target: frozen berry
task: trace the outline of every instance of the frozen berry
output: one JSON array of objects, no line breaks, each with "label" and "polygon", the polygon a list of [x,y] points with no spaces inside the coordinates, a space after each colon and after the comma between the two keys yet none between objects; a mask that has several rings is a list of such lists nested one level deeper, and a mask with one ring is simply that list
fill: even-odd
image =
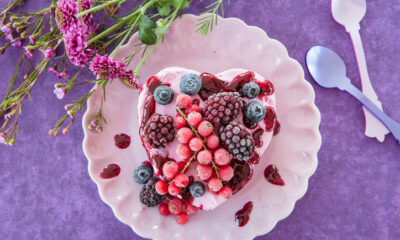
[{"label": "frozen berry", "polygon": [[217,178],[211,178],[208,183],[208,188],[209,186],[210,191],[217,192],[223,187],[223,185],[221,181]]},{"label": "frozen berry", "polygon": [[201,197],[204,193],[205,191],[205,187],[203,183],[198,181],[194,182],[189,186],[189,188],[190,192],[193,197]]},{"label": "frozen berry", "polygon": [[168,193],[168,186],[167,182],[163,181],[164,180],[160,180],[156,183],[155,188],[158,194],[162,195],[166,195],[164,194]]},{"label": "frozen berry", "polygon": [[222,181],[230,181],[232,178],[234,174],[233,168],[230,166],[229,165],[221,167],[218,171],[218,173]]},{"label": "frozen berry", "polygon": [[197,174],[200,179],[202,180],[206,180],[210,178],[212,174],[212,169],[209,165],[205,165],[199,164],[196,169],[197,170]]},{"label": "frozen berry", "polygon": [[171,88],[167,86],[162,85],[158,87],[157,87],[154,92],[154,98],[156,102],[162,105],[166,105],[170,103],[173,100],[174,96],[174,92]]},{"label": "frozen berry", "polygon": [[225,199],[229,199],[232,195],[232,189],[230,187],[226,186],[224,186],[218,193],[218,195],[224,198]]},{"label": "frozen berry", "polygon": [[173,196],[176,196],[180,194],[182,190],[180,187],[176,186],[175,182],[173,182],[169,184],[168,189],[168,193]]},{"label": "frozen berry", "polygon": [[209,164],[212,160],[212,153],[211,155],[210,151],[206,150],[204,150],[200,151],[197,155],[197,161],[201,164]]},{"label": "frozen berry", "polygon": [[179,187],[186,187],[189,183],[189,179],[187,175],[183,174],[179,174],[175,177],[174,181],[175,185]]},{"label": "frozen berry", "polygon": [[169,209],[168,204],[164,203],[161,203],[159,207],[159,211],[161,215],[166,216],[168,216],[170,213]]},{"label": "frozen berry", "polygon": [[178,106],[185,108],[188,108],[191,104],[191,97],[189,95],[185,94],[182,94],[178,95],[178,96],[176,101]]},{"label": "frozen berry", "polygon": [[263,120],[266,114],[266,110],[262,103],[258,101],[253,101],[251,102],[250,102],[246,105],[244,113],[247,120],[248,120],[252,123],[257,123]]},{"label": "frozen berry", "polygon": [[214,157],[216,164],[221,165],[221,166],[226,165],[230,163],[230,155],[228,151],[223,148],[220,148],[214,152]]},{"label": "frozen berry", "polygon": [[188,159],[192,156],[192,152],[189,146],[190,145],[184,144],[179,144],[177,148],[176,152],[179,158],[180,157],[182,159]]},{"label": "frozen berry", "polygon": [[179,169],[179,165],[174,161],[167,161],[163,166],[163,172],[164,176],[168,179],[173,179],[176,175],[177,174]]},{"label": "frozen berry", "polygon": [[177,133],[177,138],[180,143],[185,143],[183,144],[189,143],[193,136],[193,134],[192,130],[186,127],[179,129]]},{"label": "frozen berry", "polygon": [[153,169],[150,167],[145,165],[141,165],[135,169],[134,174],[134,179],[137,183],[142,184],[143,184],[147,183],[149,179],[153,176]]},{"label": "frozen berry", "polygon": [[214,128],[212,124],[208,121],[203,121],[199,124],[198,129],[198,131],[201,136],[206,137],[208,136],[213,132]]},{"label": "frozen berry", "polygon": [[260,88],[257,84],[253,82],[248,82],[250,83],[245,84],[242,89],[242,92],[244,96],[251,99],[256,97],[258,96],[260,92]]},{"label": "frozen berry", "polygon": [[219,145],[219,141],[218,137],[214,135],[210,135],[206,140],[206,144],[208,148],[214,150],[212,149],[216,149]]},{"label": "frozen berry", "polygon": [[197,207],[191,204],[187,203],[185,207],[187,212],[190,213],[195,213],[197,211]]},{"label": "frozen berry", "polygon": [[189,108],[188,107],[186,111],[188,115],[189,114],[194,111],[197,112],[201,113],[201,107],[200,109],[199,105],[195,104],[192,104]]},{"label": "frozen berry", "polygon": [[177,214],[181,212],[183,207],[183,205],[182,201],[176,198],[175,198],[169,202],[168,207],[169,212],[173,214]]},{"label": "frozen berry", "polygon": [[142,188],[139,196],[140,202],[149,207],[153,207],[160,204],[162,200],[162,195],[161,195],[156,192],[155,185],[158,180],[159,179],[152,177],[154,178],[149,179],[149,180]]},{"label": "frozen berry", "polygon": [[179,129],[184,127],[186,126],[186,122],[184,118],[180,116],[176,116],[174,119],[174,123],[175,127]]},{"label": "frozen berry", "polygon": [[201,139],[197,138],[192,138],[189,143],[189,146],[191,150],[196,152],[202,149],[203,147],[203,141]]},{"label": "frozen berry", "polygon": [[202,81],[200,77],[195,74],[191,73],[183,75],[180,81],[180,88],[181,92],[191,95],[193,95],[197,94],[200,90],[202,86]]},{"label": "frozen berry", "polygon": [[181,225],[183,225],[187,223],[189,218],[188,214],[185,212],[180,212],[180,213],[176,215],[176,222]]},{"label": "frozen berry", "polygon": [[196,112],[191,112],[190,114],[189,112],[187,119],[188,119],[188,123],[193,126],[196,127],[197,127],[202,120],[202,115],[200,113]]}]

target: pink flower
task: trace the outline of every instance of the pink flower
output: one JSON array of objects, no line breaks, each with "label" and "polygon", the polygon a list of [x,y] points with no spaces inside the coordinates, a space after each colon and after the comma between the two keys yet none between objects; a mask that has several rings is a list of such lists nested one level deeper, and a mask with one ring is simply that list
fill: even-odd
[{"label": "pink flower", "polygon": [[31,59],[33,58],[33,53],[28,49],[29,48],[25,46],[25,47],[22,48],[26,51],[26,56]]},{"label": "pink flower", "polygon": [[94,53],[94,51],[90,49],[87,49],[86,41],[88,40],[87,30],[87,26],[80,21],[76,24],[71,26],[70,30],[64,35],[65,47],[70,60],[74,65],[83,67],[87,65],[90,61],[91,57]]},{"label": "pink flower", "polygon": [[[85,14],[82,18],[83,23],[85,23],[88,27],[89,32],[95,32],[96,27],[93,23],[93,14],[91,13],[87,14]],[[77,3],[79,12],[82,12],[87,10],[90,9],[93,2],[93,0],[78,0]]]},{"label": "pink flower", "polygon": [[117,60],[112,59],[108,57],[108,55],[101,56],[97,54],[93,59],[91,63],[90,70],[99,78],[112,79],[116,79],[123,75],[126,72],[125,67],[126,65]]},{"label": "pink flower", "polygon": [[12,46],[20,48],[22,45],[21,41],[19,40],[15,40],[17,41],[13,41],[12,44],[11,42]]},{"label": "pink flower", "polygon": [[56,21],[58,26],[62,33],[66,33],[70,29],[72,25],[76,24],[79,20],[75,15],[78,13],[78,9],[77,4],[75,0],[59,0],[57,4],[56,15]]},{"label": "pink flower", "polygon": [[59,88],[57,86],[53,92],[57,97],[59,99],[63,99],[65,95],[65,90],[63,88]]},{"label": "pink flower", "polygon": [[125,72],[124,73],[119,76],[121,77],[119,77],[122,82],[123,83],[129,87],[135,89],[141,89],[142,86],[140,82],[134,75],[132,70],[125,70]]},{"label": "pink flower", "polygon": [[8,35],[12,33],[12,30],[7,25],[3,25],[0,29],[1,32],[3,32]]},{"label": "pink flower", "polygon": [[96,121],[92,120],[90,124],[92,125],[90,126],[96,127],[97,125]]},{"label": "pink flower", "polygon": [[55,55],[55,52],[53,48],[48,48],[50,49],[46,49],[44,52],[45,58],[48,59],[49,59]]},{"label": "pink flower", "polygon": [[59,78],[64,78],[69,79],[69,77],[67,73],[65,72],[61,72],[60,74],[59,72],[59,76],[58,74]]},{"label": "pink flower", "polygon": [[3,133],[0,133],[0,144],[5,144],[6,139],[6,135],[3,131]]},{"label": "pink flower", "polygon": [[29,41],[33,46],[35,43],[35,38],[31,36],[29,37]]}]

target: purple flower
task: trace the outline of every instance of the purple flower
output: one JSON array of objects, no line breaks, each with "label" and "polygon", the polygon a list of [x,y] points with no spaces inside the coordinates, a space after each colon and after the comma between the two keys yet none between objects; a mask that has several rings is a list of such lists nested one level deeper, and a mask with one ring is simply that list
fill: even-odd
[{"label": "purple flower", "polygon": [[11,44],[12,46],[20,48],[22,45],[21,41],[19,40],[15,40],[17,41],[13,41]]},{"label": "purple flower", "polygon": [[65,72],[61,72],[60,74],[59,72],[59,76],[58,74],[59,78],[64,78],[69,79],[69,77],[67,73]]},{"label": "purple flower", "polygon": [[127,86],[134,89],[141,89],[142,86],[140,82],[134,75],[132,70],[124,70],[126,71],[122,74],[121,74],[119,78],[120,78],[121,82],[125,84]]},{"label": "purple flower", "polygon": [[77,4],[75,0],[59,0],[57,4],[56,15],[56,21],[58,26],[62,33],[66,33],[70,29],[72,25],[76,24],[80,21],[79,20],[76,16],[77,12],[78,14],[78,9]]},{"label": "purple flower", "polygon": [[29,37],[29,41],[33,46],[35,43],[35,38],[31,36]]},{"label": "purple flower", "polygon": [[50,49],[46,49],[44,52],[45,58],[48,59],[49,59],[55,55],[55,52],[53,48],[48,48]]},{"label": "purple flower", "polygon": [[116,79],[123,75],[126,71],[125,69],[126,65],[117,60],[112,59],[108,57],[108,55],[101,56],[97,54],[93,59],[91,63],[90,69],[98,78],[115,79]]},{"label": "purple flower", "polygon": [[90,124],[91,126],[96,127],[97,125],[96,121],[92,120]]},{"label": "purple flower", "polygon": [[[93,23],[93,14],[91,13],[87,14],[85,14],[82,18],[83,23],[85,23],[88,27],[89,32],[94,32],[96,28],[96,27]],[[93,2],[93,0],[78,0],[77,3],[79,12],[82,12],[87,10],[90,9]]]},{"label": "purple flower", "polygon": [[25,46],[25,47],[22,48],[26,51],[26,56],[31,59],[32,59],[33,55],[33,54],[29,49],[29,48]]},{"label": "purple flower", "polygon": [[94,53],[94,51],[90,49],[87,49],[86,41],[88,40],[89,36],[87,33],[87,26],[80,21],[76,24],[71,26],[70,30],[64,36],[66,50],[70,60],[74,65],[83,67],[87,65],[90,61],[91,57]]},{"label": "purple flower", "polygon": [[12,33],[12,30],[7,25],[3,25],[0,29],[0,31],[6,33],[4,34],[8,34],[7,35]]},{"label": "purple flower", "polygon": [[53,92],[57,97],[59,99],[63,99],[65,95],[65,91],[64,88],[59,88],[57,86]]}]

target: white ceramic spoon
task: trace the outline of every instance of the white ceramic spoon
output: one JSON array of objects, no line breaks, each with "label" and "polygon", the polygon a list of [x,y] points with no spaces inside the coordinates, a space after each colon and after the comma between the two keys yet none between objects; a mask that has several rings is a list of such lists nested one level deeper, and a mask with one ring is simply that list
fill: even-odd
[{"label": "white ceramic spoon", "polygon": [[[359,23],[366,13],[366,4],[365,0],[331,0],[331,6],[332,14],[335,21],[344,26],[351,37],[357,60],[362,84],[362,91],[376,106],[382,110],[382,105],[377,96],[371,84],[368,73],[364,51],[359,31],[360,27]],[[385,137],[385,136],[389,131],[379,120],[364,107],[363,107],[366,123],[365,135],[369,137],[375,137],[382,143]]]}]

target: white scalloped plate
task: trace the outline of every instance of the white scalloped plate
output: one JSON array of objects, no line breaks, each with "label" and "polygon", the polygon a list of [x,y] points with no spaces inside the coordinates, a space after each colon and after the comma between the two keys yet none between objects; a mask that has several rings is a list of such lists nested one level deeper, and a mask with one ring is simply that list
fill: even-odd
[{"label": "white scalloped plate", "polygon": [[[104,104],[104,113],[108,122],[102,133],[96,133],[87,129],[89,118],[98,111],[101,95],[99,90],[88,100],[88,108],[83,119],[83,127],[85,134],[83,145],[84,152],[89,161],[89,174],[98,187],[102,200],[111,206],[117,218],[130,226],[138,234],[144,237],[161,240],[168,239],[215,240],[246,240],[270,232],[278,221],[288,216],[294,208],[295,202],[303,196],[307,189],[309,178],[317,168],[317,153],[321,144],[321,138],[318,128],[320,121],[320,114],[314,103],[315,94],[311,86],[304,78],[304,73],[300,64],[289,57],[286,49],[280,42],[270,39],[261,28],[246,25],[243,21],[233,18],[219,19],[217,27],[205,37],[194,32],[197,15],[185,15],[180,19],[174,22],[166,35],[163,43],[156,47],[150,58],[141,69],[140,74],[142,82],[165,67],[175,66],[213,73],[217,73],[232,68],[243,68],[255,71],[271,81],[275,86],[278,118],[281,124],[281,132],[273,140],[257,166],[250,182],[230,200],[213,211],[200,211],[190,216],[189,222],[183,226],[176,224],[173,216],[164,217],[160,215],[157,208],[144,208],[139,199],[141,186],[133,181],[133,170],[147,158],[138,134],[137,106],[138,92],[127,88],[118,81],[114,81],[107,89],[107,100]],[[264,168],[270,164],[275,164],[286,184],[284,187],[273,185],[266,181],[263,175]],[[253,201],[253,210],[248,224],[241,228],[235,225],[234,214],[249,201]],[[119,176],[108,180],[100,178],[101,169],[112,163],[116,163],[122,168]],[[114,135],[122,132],[132,136],[131,144],[127,149],[121,150],[114,146]],[[116,59],[121,59],[133,52],[138,41],[138,36],[134,35],[128,44],[122,47],[116,55]],[[140,59],[135,58],[129,67],[134,68]]]}]

